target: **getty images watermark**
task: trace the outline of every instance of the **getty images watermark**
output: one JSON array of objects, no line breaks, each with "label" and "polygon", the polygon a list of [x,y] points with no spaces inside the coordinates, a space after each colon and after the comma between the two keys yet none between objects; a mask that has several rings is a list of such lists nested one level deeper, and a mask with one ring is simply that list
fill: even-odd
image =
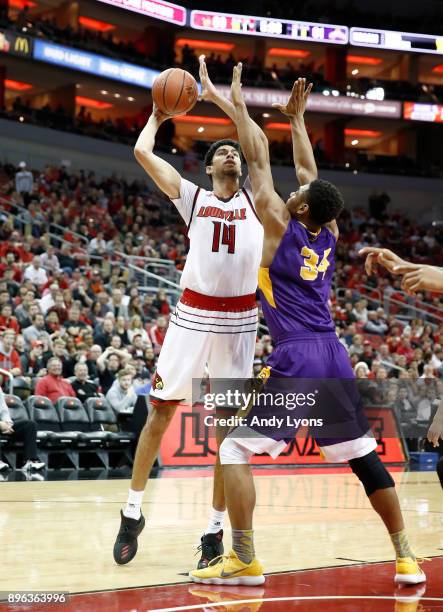
[{"label": "getty images watermark", "polygon": [[[307,393],[277,393],[270,393],[253,391],[245,392],[238,389],[228,389],[223,392],[203,394],[202,399],[203,406],[205,411],[230,410],[236,410],[237,414],[230,416],[215,414],[205,414],[203,423],[210,428],[217,425],[224,427],[253,426],[266,427],[277,429],[284,427],[323,427],[323,418],[299,418],[290,414],[285,414],[284,410],[293,411],[299,408],[308,409],[315,408],[318,390]],[[269,414],[269,409],[277,410],[278,414]],[[262,409],[265,415],[256,414]],[[254,408],[254,414],[249,414],[252,407]]]}]

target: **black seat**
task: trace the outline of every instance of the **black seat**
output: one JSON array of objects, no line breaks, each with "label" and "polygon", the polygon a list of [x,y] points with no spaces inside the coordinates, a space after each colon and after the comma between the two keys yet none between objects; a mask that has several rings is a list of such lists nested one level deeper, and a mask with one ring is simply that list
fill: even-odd
[{"label": "black seat", "polygon": [[[110,426],[117,427],[117,418],[115,413],[105,398],[97,397],[88,399],[85,403],[85,407],[89,414],[91,425],[91,433],[87,435],[92,439],[99,438],[102,442],[102,446],[108,450],[123,451],[129,461],[131,461],[129,451],[134,435],[130,432],[124,432],[118,431],[114,432],[105,430],[105,426]],[[107,468],[109,465],[109,458],[101,453],[100,457]]]},{"label": "black seat", "polygon": [[89,398],[85,403],[85,407],[88,411],[91,423],[91,431],[101,431],[108,434],[108,441],[118,441],[127,444],[133,439],[133,434],[130,432],[120,432],[122,431],[113,432],[109,431],[105,432],[104,429],[105,425],[112,426],[117,426],[118,423],[116,414],[105,398],[95,397],[97,398]]},{"label": "black seat", "polygon": [[67,435],[72,437],[73,444],[73,448],[77,453],[77,465],[79,468],[79,460],[78,453],[95,453],[103,464],[105,468],[109,468],[109,462],[108,453],[105,448],[113,435],[99,427],[96,430],[91,426],[90,413],[78,398],[66,397],[62,397],[57,401],[56,406],[60,413],[62,424],[62,429]]},{"label": "black seat", "polygon": [[30,418],[36,422],[38,431],[37,438],[39,440],[49,439],[51,433],[57,432],[61,432],[61,423],[59,415],[51,401],[47,397],[35,395],[31,395],[26,401],[27,407],[29,412]]},{"label": "black seat", "polygon": [[55,404],[55,408],[60,416],[62,427],[62,431],[67,432],[86,432],[90,431],[90,420],[87,412],[82,403],[78,398],[68,397],[60,397]]},{"label": "black seat", "polygon": [[46,455],[46,462],[48,465],[49,453],[65,454],[75,466],[76,465],[75,458],[71,451],[73,440],[77,437],[77,433],[71,435],[62,431],[62,425],[59,413],[49,398],[42,396],[33,395],[28,398],[26,402],[31,419],[35,421],[37,426],[37,441],[38,445]]},{"label": "black seat", "polygon": [[13,421],[24,420],[28,420],[29,418],[28,412],[23,402],[18,396],[7,394],[5,394],[4,397],[10,413],[11,417]]}]

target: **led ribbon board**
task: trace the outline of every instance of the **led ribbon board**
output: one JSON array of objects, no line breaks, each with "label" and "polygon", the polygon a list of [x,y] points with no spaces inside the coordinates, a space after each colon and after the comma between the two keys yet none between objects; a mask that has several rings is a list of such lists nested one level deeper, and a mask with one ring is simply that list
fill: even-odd
[{"label": "led ribbon board", "polygon": [[121,8],[142,14],[149,17],[166,21],[182,26],[186,23],[187,12],[184,7],[161,0],[98,0],[100,1]]},{"label": "led ribbon board", "polygon": [[407,120],[411,120],[443,123],[443,105],[418,103],[412,102],[405,102],[404,105],[403,118]]},{"label": "led ribbon board", "polygon": [[443,36],[430,35],[410,33],[354,27],[350,29],[350,44],[365,47],[370,47],[391,50],[415,52],[443,55]]},{"label": "led ribbon board", "polygon": [[316,42],[338,44],[347,44],[349,39],[349,30],[346,26],[294,21],[280,19],[221,13],[208,11],[192,10],[190,24],[192,28],[208,31],[271,37],[277,38],[310,42]]},{"label": "led ribbon board", "polygon": [[[349,115],[366,116],[389,118],[401,118],[402,112],[402,102],[389,100],[380,101],[354,98],[345,96],[326,96],[320,93],[315,93],[310,95],[307,104],[307,111]],[[273,103],[286,104],[290,94],[287,90],[266,89],[249,87],[242,87],[242,91],[245,101],[248,106],[270,107]],[[218,85],[217,87],[221,94],[230,97],[230,87],[225,85]]]},{"label": "led ribbon board", "polygon": [[34,59],[49,63],[111,79],[150,89],[155,78],[159,73],[158,71],[131,64],[121,61],[115,60],[99,55],[39,40],[35,40],[33,54]]}]

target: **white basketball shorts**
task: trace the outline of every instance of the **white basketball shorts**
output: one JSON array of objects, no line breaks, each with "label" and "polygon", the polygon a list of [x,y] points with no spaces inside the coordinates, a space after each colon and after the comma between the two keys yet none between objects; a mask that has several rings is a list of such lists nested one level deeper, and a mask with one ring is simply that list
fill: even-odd
[{"label": "white basketball shorts", "polygon": [[150,395],[154,399],[192,401],[192,379],[202,380],[207,364],[210,378],[239,379],[252,377],[252,372],[258,321],[258,311],[254,294],[236,297],[209,297],[186,288],[171,316],[168,330],[159,357],[156,373]]}]

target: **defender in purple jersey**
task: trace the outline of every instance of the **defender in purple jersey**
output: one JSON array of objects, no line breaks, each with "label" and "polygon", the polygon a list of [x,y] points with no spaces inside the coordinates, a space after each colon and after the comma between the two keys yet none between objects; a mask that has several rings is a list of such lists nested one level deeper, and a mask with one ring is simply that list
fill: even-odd
[{"label": "defender in purple jersey", "polygon": [[[264,313],[276,347],[261,376],[266,380],[264,391],[270,390],[272,400],[283,387],[286,400],[289,390],[308,391],[313,378],[317,384],[320,408],[325,414],[333,413],[338,424],[346,423],[351,426],[343,438],[328,434],[327,439],[317,439],[326,457],[334,461],[347,461],[362,483],[372,505],[383,521],[391,537],[397,559],[395,581],[402,583],[416,584],[426,580],[409,545],[393,480],[375,451],[376,443],[371,435],[365,435],[368,427],[361,415],[357,397],[347,383],[353,384],[353,375],[345,348],[338,342],[327,303],[333,274],[335,245],[338,235],[336,219],[343,206],[342,196],[333,184],[318,179],[313,152],[304,123],[304,112],[312,84],[305,88],[305,79],[297,79],[287,105],[274,105],[290,118],[296,174],[301,187],[285,203],[275,191],[271,172],[268,143],[265,135],[248,114],[241,90],[241,63],[234,68],[231,95],[236,111],[235,121],[241,147],[247,162],[257,212],[264,226],[264,238],[259,283]],[[253,454],[266,452],[275,457],[284,449],[289,432],[292,436],[297,428],[274,427],[270,419],[264,423],[252,423],[253,416],[274,415],[283,409],[276,403],[264,409],[257,402],[248,413],[246,423],[234,428],[220,447],[220,459],[223,469],[226,501],[232,526],[233,550],[226,556],[204,569],[189,572],[193,582],[256,585],[264,582],[263,568],[255,556],[252,522],[255,499],[255,491],[249,461]],[[302,392],[304,400],[301,413],[306,415],[312,396]]]}]

